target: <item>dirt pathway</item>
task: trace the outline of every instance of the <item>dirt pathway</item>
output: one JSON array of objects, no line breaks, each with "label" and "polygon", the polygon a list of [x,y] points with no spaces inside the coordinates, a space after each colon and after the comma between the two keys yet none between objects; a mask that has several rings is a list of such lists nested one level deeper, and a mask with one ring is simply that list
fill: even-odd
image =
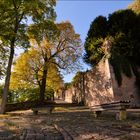
[{"label": "dirt pathway", "polygon": [[41,112],[37,115],[33,115],[32,111],[31,110],[25,111],[21,111],[11,112],[6,115],[1,115],[0,118],[0,140],[65,140],[63,139],[70,140],[140,140],[140,123],[139,116],[140,118],[140,113],[137,113],[133,115],[128,115],[130,116],[127,121],[120,122],[115,120],[115,114],[113,113],[105,112],[100,118],[96,119],[93,118],[93,114],[87,108],[81,107],[75,107],[67,109],[61,108],[56,108],[53,112],[52,114],[48,115],[45,111]]}]

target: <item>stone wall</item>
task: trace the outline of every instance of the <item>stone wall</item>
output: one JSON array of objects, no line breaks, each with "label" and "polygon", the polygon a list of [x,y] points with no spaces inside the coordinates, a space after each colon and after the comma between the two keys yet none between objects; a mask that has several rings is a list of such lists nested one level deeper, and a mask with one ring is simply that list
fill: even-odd
[{"label": "stone wall", "polygon": [[107,103],[115,101],[126,100],[131,100],[131,103],[134,105],[138,106],[140,103],[140,97],[137,91],[137,89],[135,85],[135,76],[132,76],[132,78],[129,78],[124,75],[123,76],[122,86],[119,87],[116,80],[115,79],[115,75],[112,66],[108,63],[108,59],[104,60],[103,62],[103,60],[95,67],[91,70],[82,75],[79,82],[75,85],[71,87],[67,90],[65,92],[65,101],[72,102],[76,102],[81,103],[79,102],[84,102],[86,105],[91,106],[99,104]]},{"label": "stone wall", "polygon": [[71,87],[65,91],[65,96],[64,100],[67,102],[72,103],[73,101],[72,102],[73,95],[73,91],[74,87]]},{"label": "stone wall", "polygon": [[85,83],[84,81],[85,89],[85,101],[86,105],[91,106],[95,105],[100,104],[111,102],[114,100],[113,96],[113,92],[110,74],[109,71],[108,60],[104,60],[106,61],[102,61],[97,65],[99,66],[97,66],[90,71],[85,74]]},{"label": "stone wall", "polygon": [[110,64],[111,77],[113,90],[114,96],[115,101],[126,100],[127,100],[131,101],[131,105],[134,106],[140,106],[140,93],[138,89],[135,84],[136,80],[135,75],[134,77],[134,73],[131,78],[128,77],[123,74],[122,75],[123,79],[122,77],[122,85],[119,87],[117,82],[115,78],[115,75],[113,71],[113,68]]}]

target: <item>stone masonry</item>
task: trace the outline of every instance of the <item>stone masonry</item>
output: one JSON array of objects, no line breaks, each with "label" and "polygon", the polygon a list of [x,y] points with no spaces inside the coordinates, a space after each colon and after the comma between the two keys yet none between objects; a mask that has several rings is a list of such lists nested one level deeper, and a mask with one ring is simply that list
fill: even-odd
[{"label": "stone masonry", "polygon": [[107,59],[102,59],[96,67],[94,67],[90,70],[82,74],[82,75],[79,82],[78,82],[76,86],[72,86],[68,89],[65,92],[65,101],[70,102],[79,102],[77,103],[83,102],[87,105],[90,106],[117,101],[122,101],[120,100],[127,101],[131,101],[131,105],[134,106],[140,106],[140,95],[136,86],[135,83],[136,80],[134,74],[133,75],[131,78],[129,78],[122,74],[122,84],[123,85],[119,86],[115,78],[115,74],[114,73],[113,68],[109,62],[110,61],[106,58]]}]

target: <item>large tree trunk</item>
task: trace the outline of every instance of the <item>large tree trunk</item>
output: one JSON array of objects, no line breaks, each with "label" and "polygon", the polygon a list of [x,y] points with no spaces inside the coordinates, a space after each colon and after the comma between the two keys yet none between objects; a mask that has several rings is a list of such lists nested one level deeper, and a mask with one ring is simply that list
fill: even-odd
[{"label": "large tree trunk", "polygon": [[45,94],[46,86],[47,72],[47,67],[48,66],[44,65],[43,73],[42,80],[40,88],[40,102],[43,103],[45,99]]},{"label": "large tree trunk", "polygon": [[13,61],[14,53],[14,44],[15,40],[14,38],[11,42],[10,50],[10,54],[9,58],[8,65],[6,73],[5,83],[3,91],[2,100],[0,111],[0,114],[4,114],[5,112],[5,108],[7,101],[7,97],[9,89],[10,79],[11,73],[11,69]]}]

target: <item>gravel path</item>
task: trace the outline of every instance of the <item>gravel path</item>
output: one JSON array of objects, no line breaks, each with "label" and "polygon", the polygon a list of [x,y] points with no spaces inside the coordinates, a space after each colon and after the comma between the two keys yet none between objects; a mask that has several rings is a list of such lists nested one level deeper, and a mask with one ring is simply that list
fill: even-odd
[{"label": "gravel path", "polygon": [[25,111],[13,112],[9,113],[5,116],[0,115],[0,140],[65,140],[119,140],[140,140],[140,123],[139,116],[140,118],[140,113],[138,113],[133,116],[130,115],[130,119],[129,117],[127,121],[120,122],[122,121],[116,121],[114,115],[116,114],[112,113],[105,112],[100,118],[96,119],[93,118],[93,114],[87,109],[83,107],[74,107],[69,109],[57,108],[53,113],[49,115],[44,112],[42,112],[37,115],[33,115],[31,110]]}]

